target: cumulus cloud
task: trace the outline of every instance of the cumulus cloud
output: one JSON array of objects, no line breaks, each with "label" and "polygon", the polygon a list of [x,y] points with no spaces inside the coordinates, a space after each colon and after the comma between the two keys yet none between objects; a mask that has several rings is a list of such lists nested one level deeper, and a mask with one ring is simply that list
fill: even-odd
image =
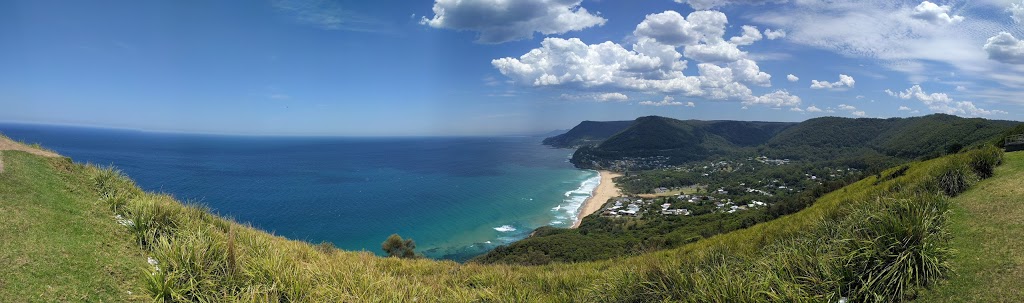
[{"label": "cumulus cloud", "polygon": [[901,106],[897,109],[900,111],[911,111],[912,109],[906,106]]},{"label": "cumulus cloud", "polygon": [[780,90],[757,97],[743,102],[745,104],[753,104],[766,105],[774,107],[792,106],[793,107],[798,106],[801,102],[801,98],[795,95],[791,95],[788,91]]},{"label": "cumulus cloud", "polygon": [[[550,37],[543,40],[541,46],[517,58],[509,57],[492,60],[492,65],[517,84],[539,87],[563,87],[596,91],[631,91],[701,97],[713,100],[734,100],[749,104],[761,104],[775,106],[798,106],[801,99],[785,91],[778,91],[758,96],[747,85],[771,87],[771,75],[762,71],[756,62],[737,46],[757,42],[760,34],[755,27],[744,27],[741,35],[728,40],[724,38],[728,20],[722,12],[704,11],[694,12],[684,17],[674,10],[649,15],[634,30],[635,42],[630,47],[608,41],[597,44],[588,44],[577,38],[566,39]],[[689,61],[684,58],[698,62],[696,74],[686,71]]]},{"label": "cumulus cloud", "polygon": [[796,76],[792,74],[788,74],[790,75],[787,75],[787,80],[791,82],[795,82],[799,81],[799,77]]},{"label": "cumulus cloud", "polygon": [[532,38],[535,32],[547,35],[564,33],[603,25],[607,20],[580,6],[581,0],[519,0],[515,1],[499,0],[477,0],[473,1],[451,0],[436,0],[433,6],[433,18],[423,17],[420,23],[435,28],[472,31],[478,32],[478,43],[501,43]]},{"label": "cumulus cloud", "polygon": [[841,104],[837,107],[841,110],[854,111],[856,110],[856,107],[844,104]]},{"label": "cumulus cloud", "polygon": [[787,33],[783,30],[778,30],[766,29],[764,33],[765,38],[769,40],[775,40],[781,38],[785,38]]},{"label": "cumulus cloud", "polygon": [[675,0],[676,3],[685,3],[691,6],[695,10],[705,10],[713,8],[726,6],[734,4],[750,4],[759,5],[773,3],[783,3],[788,0]]},{"label": "cumulus cloud", "polygon": [[911,14],[912,17],[918,19],[930,22],[934,24],[950,24],[964,21],[963,16],[949,14],[951,7],[947,5],[938,5],[929,1],[924,1],[917,6],[916,6]]},{"label": "cumulus cloud", "polygon": [[812,80],[812,84],[809,88],[816,89],[823,89],[842,90],[855,87],[855,79],[851,76],[840,74],[840,78],[839,81],[835,82]]},{"label": "cumulus cloud", "polygon": [[945,93],[926,93],[920,85],[915,85],[910,88],[902,92],[895,93],[895,96],[903,100],[915,99],[921,102],[934,112],[974,116],[985,116],[995,114],[1006,114],[1006,112],[998,110],[987,110],[977,107],[972,101],[957,101]]},{"label": "cumulus cloud", "polygon": [[716,11],[700,11],[692,12],[685,18],[676,11],[666,11],[661,13],[647,15],[645,19],[635,28],[634,35],[638,37],[649,37],[665,44],[676,46],[692,45],[702,41],[710,43],[716,43],[722,41],[728,21],[726,14]]},{"label": "cumulus cloud", "polygon": [[854,111],[850,114],[856,117],[866,117],[866,113],[863,111]]},{"label": "cumulus cloud", "polygon": [[1015,22],[1020,23],[1024,23],[1024,0],[1019,3],[1011,3],[1007,10],[1011,15],[1011,17]]},{"label": "cumulus cloud", "polygon": [[730,43],[737,45],[750,45],[757,41],[760,41],[763,37],[760,31],[756,27],[752,26],[744,25],[742,27],[743,31],[742,35],[730,38]]},{"label": "cumulus cloud", "polygon": [[[656,101],[643,101],[639,103],[641,105],[661,107],[662,106],[680,106],[684,105],[682,102],[674,101],[674,98],[670,96],[666,96],[662,101],[654,102]],[[688,102],[688,106],[693,104],[692,102]]]},{"label": "cumulus cloud", "polygon": [[1024,40],[1018,39],[1008,32],[1001,32],[998,34],[988,39],[983,47],[983,48],[988,54],[988,58],[994,60],[1005,63],[1014,64],[1024,64]]},{"label": "cumulus cloud", "polygon": [[804,112],[804,110],[798,107],[794,107],[789,109],[791,110],[789,111],[800,112]]},{"label": "cumulus cloud", "polygon": [[813,105],[808,107],[807,107],[806,111],[809,112],[822,112],[822,109],[819,108]]}]

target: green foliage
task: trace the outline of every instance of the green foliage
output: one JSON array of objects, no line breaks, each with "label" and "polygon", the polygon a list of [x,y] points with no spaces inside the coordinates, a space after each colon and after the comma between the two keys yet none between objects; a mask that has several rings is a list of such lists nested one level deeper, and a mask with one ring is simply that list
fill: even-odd
[{"label": "green foliage", "polygon": [[418,256],[415,252],[416,244],[412,239],[402,239],[402,237],[396,234],[392,234],[381,245],[382,249],[389,257],[410,258],[415,258]]},{"label": "green foliage", "polygon": [[962,118],[950,115],[937,114],[922,117],[881,119],[853,119],[834,117],[815,118],[797,124],[729,121],[683,121],[660,117],[639,117],[634,124],[595,147],[583,147],[575,152],[571,163],[583,168],[613,168],[615,161],[642,158],[666,157],[662,164],[671,165],[710,159],[716,157],[756,156],[761,155],[779,159],[785,158],[809,162],[830,161],[860,162],[864,165],[875,165],[874,169],[882,169],[906,160],[929,159],[945,154],[953,154],[966,147],[974,147],[990,141],[1020,122]]}]

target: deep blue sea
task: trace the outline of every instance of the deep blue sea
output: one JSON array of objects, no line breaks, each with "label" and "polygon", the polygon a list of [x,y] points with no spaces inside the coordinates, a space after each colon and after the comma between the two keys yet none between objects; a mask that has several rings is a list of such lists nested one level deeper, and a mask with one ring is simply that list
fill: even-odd
[{"label": "deep blue sea", "polygon": [[41,144],[79,162],[116,166],[147,190],[168,193],[183,201],[205,205],[222,215],[289,238],[317,243],[328,240],[341,249],[380,252],[380,243],[393,232],[414,239],[420,252],[431,258],[465,260],[497,246],[523,238],[535,228],[546,225],[566,227],[572,224],[580,204],[586,199],[599,180],[597,172],[576,169],[567,161],[572,151],[542,146],[538,137],[455,138],[348,138],[326,137],[263,137],[177,134],[74,127],[13,124],[0,124],[0,133],[20,141]]}]

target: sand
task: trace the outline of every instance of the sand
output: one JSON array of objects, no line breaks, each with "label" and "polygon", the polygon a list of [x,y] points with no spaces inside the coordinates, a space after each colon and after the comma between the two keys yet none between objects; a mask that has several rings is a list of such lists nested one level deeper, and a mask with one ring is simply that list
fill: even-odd
[{"label": "sand", "polygon": [[[0,151],[9,150],[23,151],[29,153],[46,157],[60,157],[60,155],[53,152],[42,150],[29,146],[16,142],[10,139],[0,135]],[[0,153],[0,174],[4,171],[3,161],[2,157],[2,153]]]},{"label": "sand", "polygon": [[601,179],[599,184],[595,189],[590,198],[586,200],[581,208],[576,220],[570,228],[577,228],[580,224],[583,218],[600,210],[605,203],[610,199],[621,195],[620,189],[619,189],[612,179],[622,176],[621,174],[609,171],[599,171]]}]

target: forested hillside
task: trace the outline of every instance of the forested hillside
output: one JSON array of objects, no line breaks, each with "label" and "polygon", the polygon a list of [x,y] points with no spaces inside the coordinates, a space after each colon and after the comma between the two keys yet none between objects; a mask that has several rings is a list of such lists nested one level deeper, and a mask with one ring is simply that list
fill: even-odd
[{"label": "forested hillside", "polygon": [[634,121],[614,121],[606,122],[584,121],[566,133],[544,139],[543,144],[561,148],[566,148],[577,147],[587,145],[595,145],[632,125]]},{"label": "forested hillside", "polygon": [[950,115],[937,114],[922,117],[881,119],[825,117],[808,120],[797,124],[780,123],[724,121],[684,121],[661,117],[642,117],[630,126],[598,145],[580,147],[571,160],[577,167],[619,170],[641,170],[661,168],[684,163],[725,157],[766,156],[770,158],[851,163],[855,165],[884,167],[907,160],[932,158],[971,146],[990,142],[1020,122],[955,117]]}]

